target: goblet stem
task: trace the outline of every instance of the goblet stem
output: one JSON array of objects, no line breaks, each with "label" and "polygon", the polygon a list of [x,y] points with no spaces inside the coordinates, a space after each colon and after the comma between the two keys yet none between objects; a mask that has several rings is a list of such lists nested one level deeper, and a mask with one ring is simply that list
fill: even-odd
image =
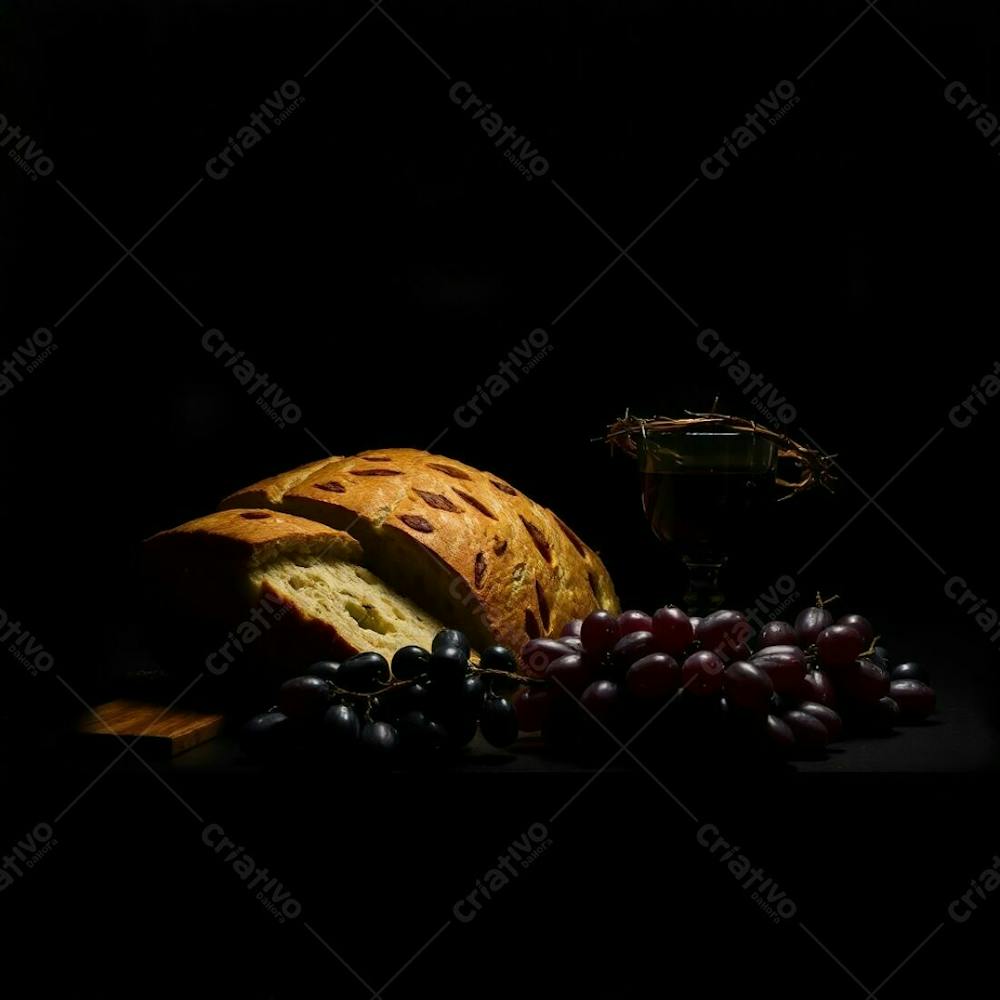
[{"label": "goblet stem", "polygon": [[695,562],[688,559],[683,559],[688,572],[688,585],[685,597],[685,605],[688,613],[702,617],[722,607],[725,597],[720,587],[719,578],[724,561],[714,562]]}]

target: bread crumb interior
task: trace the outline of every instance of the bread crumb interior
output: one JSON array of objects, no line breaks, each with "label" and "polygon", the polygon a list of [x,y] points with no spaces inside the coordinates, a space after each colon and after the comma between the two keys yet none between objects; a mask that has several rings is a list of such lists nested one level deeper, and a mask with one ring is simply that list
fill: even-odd
[{"label": "bread crumb interior", "polygon": [[348,562],[280,560],[267,565],[253,574],[252,581],[256,592],[265,583],[283,599],[296,606],[305,614],[332,625],[345,640],[361,651],[375,650],[390,659],[392,654],[402,646],[413,644],[429,649],[434,636],[443,626],[411,601],[391,590],[368,569]]}]

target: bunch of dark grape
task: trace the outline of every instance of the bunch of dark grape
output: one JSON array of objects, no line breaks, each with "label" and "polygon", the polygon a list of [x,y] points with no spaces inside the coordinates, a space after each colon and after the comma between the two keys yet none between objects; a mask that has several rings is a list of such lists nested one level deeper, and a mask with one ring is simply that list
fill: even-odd
[{"label": "bunch of dark grape", "polygon": [[387,763],[436,759],[467,745],[479,730],[486,741],[496,747],[508,747],[518,736],[517,717],[509,696],[525,679],[517,675],[518,658],[504,646],[493,646],[482,651],[477,665],[470,662],[470,647],[464,633],[446,628],[436,635],[430,651],[411,644],[396,651],[390,664],[379,652],[362,652],[340,662],[320,661],[281,685],[275,707],[250,719],[243,727],[240,744],[248,755],[258,759],[274,759],[304,748],[354,762]]},{"label": "bunch of dark grape", "polygon": [[519,690],[513,699],[521,730],[539,731],[554,742],[585,720],[624,735],[656,716],[667,701],[679,701],[664,716],[718,722],[736,742],[786,754],[815,754],[846,731],[888,732],[895,723],[919,722],[934,712],[935,695],[921,666],[909,662],[890,667],[887,650],[877,644],[872,624],[858,614],[834,619],[818,595],[816,606],[804,609],[792,623],[772,620],[756,634],[743,613],[721,609],[703,618],[690,617],[678,607],[666,606],[651,615],[633,610],[616,615],[602,610],[566,624],[559,639],[532,639],[521,650],[522,672],[547,683]]}]

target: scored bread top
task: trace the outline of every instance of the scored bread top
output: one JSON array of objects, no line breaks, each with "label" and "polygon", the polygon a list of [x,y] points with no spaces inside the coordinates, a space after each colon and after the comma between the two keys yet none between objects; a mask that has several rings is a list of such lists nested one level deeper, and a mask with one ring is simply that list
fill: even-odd
[{"label": "scored bread top", "polygon": [[200,558],[206,554],[242,563],[249,567],[257,566],[292,552],[313,555],[327,553],[331,559],[362,563],[363,551],[358,541],[345,532],[335,530],[314,521],[267,509],[226,509],[188,522],[170,530],[158,533],[146,541],[146,553],[168,556],[189,549],[197,553]]},{"label": "scored bread top", "polygon": [[238,503],[226,504],[230,507],[253,508],[264,508],[279,503],[286,492],[323,467],[342,456],[331,456],[323,459],[307,463],[286,472],[247,486],[228,499],[240,498]]},{"label": "scored bread top", "polygon": [[382,449],[320,463],[314,471],[288,486],[287,474],[258,483],[223,500],[223,508],[245,505],[249,497],[269,496],[268,505],[349,532],[361,541],[368,563],[387,581],[444,620],[463,628],[477,646],[498,642],[517,648],[530,638],[556,635],[567,621],[601,607],[617,611],[618,603],[611,580],[599,558],[552,512],[524,496],[503,479],[448,458],[413,449]]}]

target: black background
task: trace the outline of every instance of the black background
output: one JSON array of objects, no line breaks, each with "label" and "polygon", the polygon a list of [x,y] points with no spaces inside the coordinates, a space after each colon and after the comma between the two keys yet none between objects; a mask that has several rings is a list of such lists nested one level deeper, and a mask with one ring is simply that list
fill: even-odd
[{"label": "black background", "polygon": [[[797,408],[792,434],[811,435],[843,463],[837,492],[786,503],[753,537],[760,591],[788,572],[805,600],[819,588],[870,614],[906,657],[930,650],[956,723],[937,730],[927,769],[986,772],[994,753],[981,722],[994,712],[998,651],[942,590],[953,574],[994,603],[994,438],[1000,400],[959,430],[947,414],[993,366],[997,152],[942,94],[951,79],[993,104],[997,16],[980,4],[823,3],[385,4],[304,75],[367,11],[366,3],[101,3],[78,9],[47,1],[7,7],[2,114],[33,137],[57,166],[37,182],[2,162],[4,360],[38,327],[52,328],[58,350],[0,400],[5,430],[5,566],[0,606],[38,636],[74,687],[89,695],[109,668],[137,654],[134,556],[141,537],[212,509],[220,496],[249,481],[319,456],[368,448],[429,445],[442,453],[497,472],[558,512],[605,557],[625,604],[656,605],[668,570],[642,519],[634,467],[593,440],[618,415],[719,407],[752,415],[736,387],[695,345],[698,330],[711,326]],[[714,949],[733,954],[742,971],[781,981],[788,952],[807,952],[816,996],[859,990],[801,930],[771,930],[709,866],[681,877],[701,849],[669,833],[672,804],[624,778],[590,805],[595,841],[580,820],[550,880],[503,904],[465,962],[443,944],[414,975],[449,995],[497,986],[538,996],[561,981],[608,996],[639,995],[644,978],[689,973],[722,984]],[[273,932],[197,843],[170,855],[172,819],[136,818],[122,803],[169,796],[141,771],[97,785],[60,860],[0,904],[40,950],[71,941],[77,993],[125,990],[121,982],[96,984],[94,968],[147,969],[150,991],[187,966],[160,946],[185,944],[255,995],[294,995],[324,962],[324,989],[361,989],[313,938]],[[246,829],[295,830],[270,844],[317,912],[360,905],[355,945],[378,987],[441,921],[407,919],[424,908],[438,914],[534,816],[536,802],[569,797],[532,774],[425,787],[401,779],[383,796],[311,776],[283,814],[266,788],[213,786],[189,772],[185,791],[224,802]],[[811,773],[767,789],[772,815],[732,788],[732,813],[760,822],[755,843],[780,880],[823,885],[812,911],[870,989],[897,965],[1000,844],[981,824],[986,774],[875,782],[873,774],[836,781]],[[629,252],[566,311],[623,248],[699,176],[699,164],[782,79],[795,80],[800,102],[715,181],[702,177]],[[303,411],[298,423],[279,430],[200,341],[211,326],[273,377]],[[284,80],[299,82],[305,103],[219,182],[205,177],[205,164]],[[448,76],[467,83],[551,163],[547,175],[527,183],[448,94]],[[452,416],[522,337],[545,328],[554,350],[467,430]],[[366,894],[355,869],[334,879],[329,815],[346,844],[361,852],[365,818],[411,860]],[[48,714],[76,706],[54,675],[31,678],[10,658],[5,713],[14,728],[29,704]],[[26,816],[49,815],[87,782],[45,773],[49,794]],[[200,183],[134,253],[99,280],[200,177]],[[515,944],[555,923],[567,931],[539,949]],[[973,962],[975,935],[948,925],[961,955]],[[926,444],[923,452],[841,533],[850,518]],[[614,802],[633,810],[616,830],[607,817]],[[584,916],[566,914],[578,894],[593,901]],[[45,925],[24,930],[29,897]],[[391,946],[361,928],[393,926]],[[928,909],[899,916],[909,892]],[[101,934],[81,931],[90,905]],[[945,876],[930,862],[944,853],[953,867]],[[18,745],[14,774],[35,752]],[[856,766],[879,771],[877,751]]]}]

